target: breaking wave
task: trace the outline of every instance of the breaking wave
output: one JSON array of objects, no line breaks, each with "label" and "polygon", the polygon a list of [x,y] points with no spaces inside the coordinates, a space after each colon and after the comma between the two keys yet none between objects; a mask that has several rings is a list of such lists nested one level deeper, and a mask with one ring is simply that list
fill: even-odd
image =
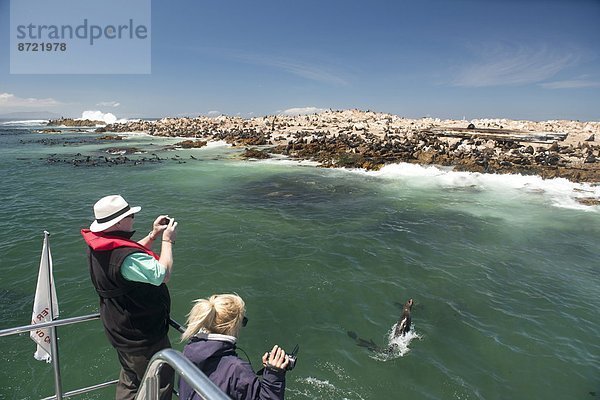
[{"label": "breaking wave", "polygon": [[575,183],[563,178],[545,179],[538,176],[528,176],[516,174],[488,174],[473,172],[458,172],[448,168],[405,163],[385,165],[380,171],[349,170],[350,171],[389,180],[400,180],[408,186],[438,189],[468,189],[472,191],[492,192],[499,191],[504,194],[510,193],[519,194],[536,194],[548,198],[551,204],[556,207],[582,210],[587,211],[598,211],[599,207],[581,204],[578,200],[584,199],[595,199],[600,200],[600,186],[587,183]]},{"label": "breaking wave", "polygon": [[46,125],[48,121],[49,120],[21,120],[19,121],[10,121],[0,122],[0,125],[13,126],[13,125],[24,126],[37,126]]}]

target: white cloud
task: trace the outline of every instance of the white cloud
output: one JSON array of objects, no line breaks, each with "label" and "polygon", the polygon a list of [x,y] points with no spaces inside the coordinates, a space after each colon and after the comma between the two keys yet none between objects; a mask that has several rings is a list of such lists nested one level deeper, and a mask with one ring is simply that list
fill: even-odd
[{"label": "white cloud", "polygon": [[341,70],[341,68],[328,65],[319,60],[308,61],[278,56],[270,54],[252,54],[237,50],[226,50],[220,49],[218,53],[232,59],[245,63],[256,65],[269,67],[282,70],[309,80],[330,84],[344,86],[348,85],[348,80],[343,76],[347,74]]},{"label": "white cloud", "polygon": [[220,111],[216,110],[210,110],[212,111],[208,111],[207,114],[209,116],[217,116],[223,114]]},{"label": "white cloud", "polygon": [[97,106],[106,107],[119,107],[120,105],[120,103],[116,101],[107,101],[105,102],[101,102],[96,104]]},{"label": "white cloud", "polygon": [[6,108],[15,107],[51,107],[60,105],[61,103],[56,100],[52,98],[38,99],[40,98],[24,98],[18,97],[13,94],[9,93],[0,93],[0,107]]},{"label": "white cloud", "polygon": [[292,108],[281,111],[282,110],[278,111],[278,113],[286,115],[304,115],[324,112],[326,109],[314,107],[300,107],[298,108]]},{"label": "white cloud", "polygon": [[495,45],[478,51],[481,61],[475,63],[462,68],[453,83],[458,86],[476,87],[514,85],[522,85],[544,81],[552,77],[561,71],[576,64],[581,59],[577,51],[564,50],[560,51],[544,45],[534,48],[523,46],[512,47],[499,45]]},{"label": "white cloud", "polygon": [[299,62],[299,61],[274,57],[276,58],[263,59],[256,63],[282,69],[288,72],[307,79],[320,82],[344,86],[348,84],[346,80],[339,76],[339,74],[333,71],[328,68],[310,63]]},{"label": "white cloud", "polygon": [[600,81],[596,81],[583,79],[574,79],[572,80],[566,80],[550,82],[542,83],[541,82],[540,86],[547,89],[569,89],[592,88],[600,88]]}]

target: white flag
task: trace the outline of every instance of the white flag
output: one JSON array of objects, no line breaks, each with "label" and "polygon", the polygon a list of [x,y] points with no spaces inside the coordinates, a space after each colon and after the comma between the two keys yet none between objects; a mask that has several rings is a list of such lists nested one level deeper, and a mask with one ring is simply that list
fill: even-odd
[{"label": "white flag", "polygon": [[[32,324],[34,324],[51,321],[52,317],[57,318],[59,314],[57,299],[53,276],[52,261],[49,242],[48,238],[50,233],[44,231],[45,235],[39,270],[32,316]],[[49,328],[44,328],[29,332],[30,336],[37,344],[37,350],[33,356],[38,360],[44,360],[51,363],[51,340]],[[50,301],[52,304],[52,313],[50,309]]]}]

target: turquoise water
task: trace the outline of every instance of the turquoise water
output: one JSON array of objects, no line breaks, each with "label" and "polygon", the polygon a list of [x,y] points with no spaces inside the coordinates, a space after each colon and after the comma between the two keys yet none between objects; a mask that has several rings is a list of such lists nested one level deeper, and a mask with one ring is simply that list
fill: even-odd
[{"label": "turquoise water", "polygon": [[[133,135],[118,143],[98,142],[92,134],[71,132],[57,135],[34,134],[27,125],[0,125],[0,169],[2,173],[0,249],[1,277],[0,329],[27,324],[30,319],[44,230],[49,230],[61,318],[97,312],[97,298],[88,277],[84,245],[78,231],[92,222],[91,204],[106,194],[119,193],[143,210],[135,217],[138,239],[147,233],[156,214],[167,213],[179,221],[174,274],[169,285],[173,299],[172,316],[182,323],[193,299],[219,292],[237,292],[246,300],[249,320],[238,341],[257,368],[262,353],[276,343],[288,349],[301,345],[297,367],[287,375],[287,399],[535,399],[591,399],[600,396],[600,338],[599,208],[578,205],[576,197],[600,196],[598,187],[532,178],[486,176],[405,165],[390,166],[377,173],[324,169],[283,160],[260,162],[238,160],[239,151],[221,145],[197,150],[166,151],[163,147],[179,140]],[[99,321],[58,328],[65,391],[117,378],[118,363],[103,334]],[[35,399],[53,394],[52,367],[33,359],[34,343],[25,335],[1,338],[0,399]],[[49,153],[65,160],[78,153],[95,157],[111,146],[134,146],[165,158],[164,162],[106,167],[75,167],[67,163],[47,163]],[[402,351],[394,354],[374,353],[356,345],[346,332],[351,331],[384,347],[401,311],[401,303],[414,297],[413,335],[402,343]],[[113,396],[113,388],[85,397],[104,399]],[[175,331],[170,332],[175,348],[182,349]],[[53,145],[42,144],[41,139],[53,139]]]}]

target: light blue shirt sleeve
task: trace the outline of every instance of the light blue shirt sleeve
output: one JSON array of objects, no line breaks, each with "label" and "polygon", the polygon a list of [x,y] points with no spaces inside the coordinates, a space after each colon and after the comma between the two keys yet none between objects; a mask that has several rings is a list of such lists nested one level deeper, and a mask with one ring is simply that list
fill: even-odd
[{"label": "light blue shirt sleeve", "polygon": [[163,283],[166,273],[166,268],[153,257],[145,253],[133,253],[125,258],[121,266],[121,275],[126,279],[131,281],[151,284],[157,286]]}]

